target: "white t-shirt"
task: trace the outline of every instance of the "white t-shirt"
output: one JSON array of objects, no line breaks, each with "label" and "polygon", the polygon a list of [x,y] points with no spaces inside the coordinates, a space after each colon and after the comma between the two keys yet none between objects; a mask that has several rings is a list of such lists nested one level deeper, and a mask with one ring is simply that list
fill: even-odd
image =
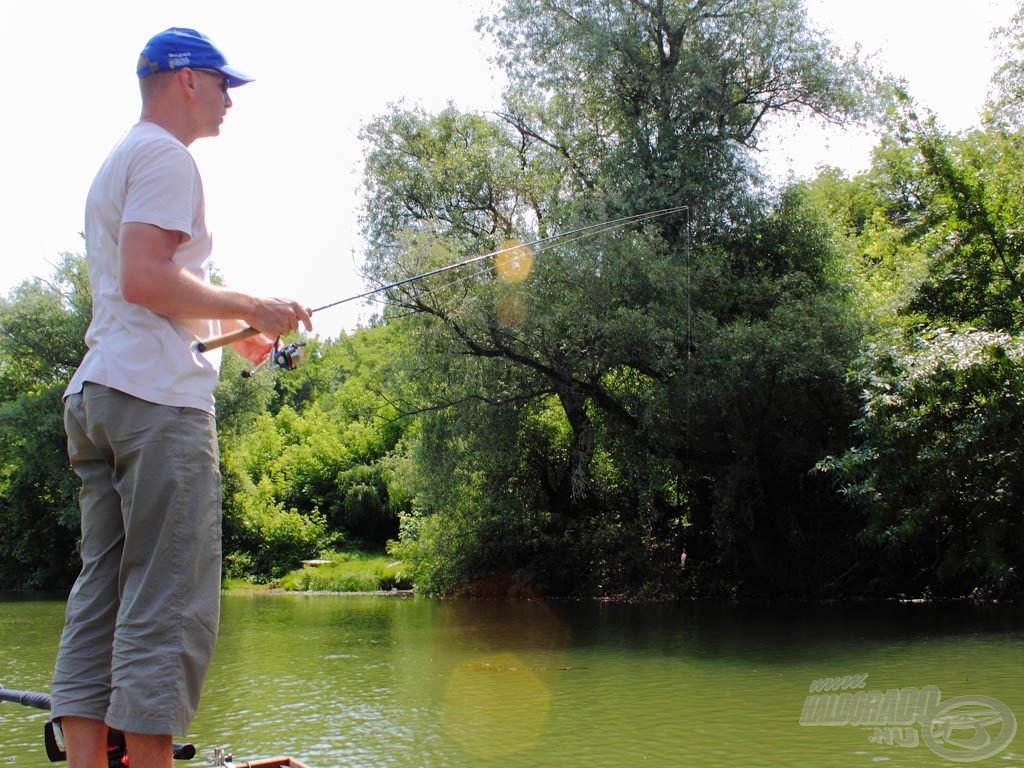
[{"label": "white t-shirt", "polygon": [[120,292],[118,251],[121,224],[138,221],[187,235],[174,254],[174,261],[199,278],[208,279],[207,263],[212,249],[212,238],[206,227],[203,189],[198,169],[187,147],[162,127],[148,122],[137,123],[111,152],[94,179],[87,198],[85,224],[86,253],[93,303],[93,317],[85,337],[88,351],[65,392],[65,396],[80,391],[86,381],[101,384],[154,403],[196,408],[212,413],[214,409],[213,392],[220,364],[220,350],[199,354],[194,342],[220,333],[219,320],[175,321],[125,300]]}]

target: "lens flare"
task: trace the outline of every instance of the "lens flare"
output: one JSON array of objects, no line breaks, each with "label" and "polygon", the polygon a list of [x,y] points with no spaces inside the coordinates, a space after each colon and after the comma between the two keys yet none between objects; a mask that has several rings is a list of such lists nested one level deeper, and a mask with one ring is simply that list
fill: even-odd
[{"label": "lens flare", "polygon": [[506,652],[484,656],[454,670],[445,692],[441,721],[442,728],[466,753],[477,759],[492,760],[533,750],[545,731],[549,717],[552,695],[546,683],[517,656]]},{"label": "lens flare", "polygon": [[440,683],[441,710],[439,720],[443,732],[471,759],[465,764],[496,767],[514,756],[516,765],[545,765],[537,751],[550,733],[552,706],[557,688],[566,674],[576,669],[567,664],[566,651],[571,641],[569,629],[559,612],[533,595],[532,587],[517,578],[498,576],[474,583],[471,593],[479,595],[504,595],[506,599],[454,601],[439,608],[439,625],[445,629],[437,635],[433,663],[442,664],[445,674],[426,676]]},{"label": "lens flare", "polygon": [[526,300],[520,293],[514,292],[509,292],[499,298],[495,307],[495,313],[500,323],[505,327],[514,327],[519,325],[525,320],[527,313],[527,304]]},{"label": "lens flare", "polygon": [[503,243],[495,258],[496,269],[500,277],[508,283],[517,283],[526,279],[532,269],[533,257],[533,252],[530,246],[524,244],[518,240],[510,239]]}]

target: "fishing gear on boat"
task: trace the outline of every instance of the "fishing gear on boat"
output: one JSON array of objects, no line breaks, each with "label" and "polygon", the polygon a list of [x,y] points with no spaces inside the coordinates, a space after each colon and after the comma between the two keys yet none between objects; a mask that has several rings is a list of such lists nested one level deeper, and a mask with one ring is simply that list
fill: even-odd
[{"label": "fishing gear on boat", "polygon": [[[308,768],[301,761],[288,757],[278,757],[237,762],[221,748],[214,748],[213,758],[207,760],[211,765],[235,768]],[[50,694],[5,688],[0,684],[0,701],[6,701],[46,711],[51,710],[51,699]],[[63,736],[59,723],[49,719],[44,726],[44,743],[48,759],[52,762],[59,762],[67,760]],[[130,764],[125,737],[122,732],[110,729],[108,733],[107,759],[109,768],[121,768]],[[197,752],[195,747],[188,743],[172,743],[172,757],[176,760],[190,760],[196,757]]]},{"label": "fishing gear on boat", "polygon": [[[49,694],[11,689],[0,686],[0,701],[7,701],[42,710],[49,711],[51,707],[51,698]],[[63,733],[58,722],[49,719],[44,726],[44,743],[48,759],[52,762],[66,761],[67,757],[64,745]],[[122,732],[111,729],[108,732],[108,744],[107,749],[109,766],[124,766],[123,760],[126,754],[126,741]],[[196,748],[191,744],[180,744],[176,743],[171,745],[173,758],[179,760],[190,760],[196,756]]]},{"label": "fishing gear on boat", "polygon": [[[523,243],[517,241],[496,250],[474,256],[389,283],[309,310],[311,315],[346,303],[362,299],[447,272],[494,258],[501,267],[503,260],[507,266],[510,282],[516,282],[526,276],[535,249],[555,242],[564,243],[586,238],[626,226],[680,213],[689,210],[689,206],[678,206],[618,218],[580,227],[564,232]],[[292,370],[295,366],[291,363],[301,361],[301,341],[281,348],[279,338],[275,342],[270,356],[264,364],[285,370]],[[230,333],[197,342],[196,347],[199,352],[210,351],[259,334],[259,329],[248,327]],[[255,369],[251,369],[243,376],[251,376]],[[279,353],[283,355],[280,364],[277,358]]]}]

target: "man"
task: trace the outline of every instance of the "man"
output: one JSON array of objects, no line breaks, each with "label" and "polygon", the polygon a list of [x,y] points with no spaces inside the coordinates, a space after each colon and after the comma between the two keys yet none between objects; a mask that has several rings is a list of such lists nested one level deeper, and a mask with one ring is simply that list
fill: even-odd
[{"label": "man", "polygon": [[172,735],[186,733],[196,708],[218,629],[220,581],[220,488],[213,399],[220,352],[199,353],[197,340],[247,326],[263,332],[233,346],[255,363],[268,355],[273,337],[296,330],[300,322],[311,331],[310,313],[297,302],[249,295],[209,284],[206,264],[211,252],[200,176],[187,147],[197,138],[215,136],[232,102],[229,90],[252,80],[231,67],[210,40],[192,29],[171,28],[153,37],[144,48],[137,67],[142,99],[141,117],[103,163],[88,193],[84,226],[94,314],[86,338],[88,351],[65,393],[65,420],[71,464],[81,479],[82,571],[71,593],[52,684],[52,714],[63,732],[70,768],[106,768],[107,728],[124,731],[133,768],[170,768]]}]

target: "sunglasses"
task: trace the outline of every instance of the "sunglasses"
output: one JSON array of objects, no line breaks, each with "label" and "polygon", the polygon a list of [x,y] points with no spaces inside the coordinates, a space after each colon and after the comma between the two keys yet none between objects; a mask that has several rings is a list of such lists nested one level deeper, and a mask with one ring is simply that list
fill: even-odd
[{"label": "sunglasses", "polygon": [[195,71],[202,72],[213,75],[221,79],[220,88],[223,94],[227,95],[229,86],[229,78],[217,70],[205,68],[191,68]]}]

